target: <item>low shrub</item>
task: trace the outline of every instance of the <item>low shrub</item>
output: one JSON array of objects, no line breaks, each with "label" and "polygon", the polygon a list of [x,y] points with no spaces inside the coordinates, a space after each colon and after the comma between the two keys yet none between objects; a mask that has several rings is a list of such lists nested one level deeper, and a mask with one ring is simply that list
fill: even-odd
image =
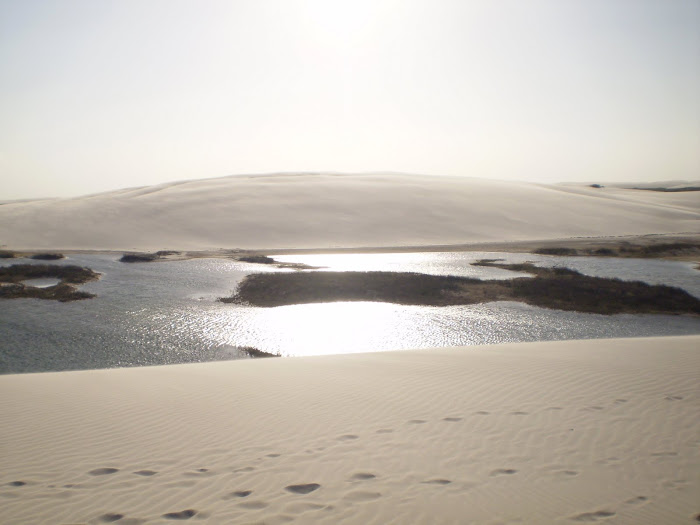
[{"label": "low shrub", "polygon": [[156,254],[148,253],[130,253],[128,254],[124,254],[118,261],[126,263],[151,262],[156,260],[160,257]]}]

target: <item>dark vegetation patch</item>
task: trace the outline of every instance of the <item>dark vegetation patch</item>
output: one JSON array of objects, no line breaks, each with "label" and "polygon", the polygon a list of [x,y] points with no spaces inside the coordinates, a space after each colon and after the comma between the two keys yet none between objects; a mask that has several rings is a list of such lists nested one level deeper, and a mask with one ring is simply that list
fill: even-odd
[{"label": "dark vegetation patch", "polygon": [[128,254],[124,254],[118,261],[126,263],[151,262],[160,258],[159,254],[151,253],[130,253]]},{"label": "dark vegetation patch", "polygon": [[270,257],[262,255],[251,255],[247,256],[241,256],[236,259],[242,262],[260,264],[273,264],[277,262],[274,259]]},{"label": "dark vegetation patch", "polygon": [[646,187],[648,188],[635,187],[630,189],[647,191],[666,192],[685,192],[700,191],[700,187],[696,186],[688,186],[686,187],[674,188],[656,187],[652,188]]},{"label": "dark vegetation patch", "polygon": [[[74,285],[81,284],[98,279],[100,274],[88,268],[69,265],[65,266],[40,264],[18,264],[7,267],[0,267],[0,298],[8,299],[19,298],[35,298],[55,300],[65,302],[95,297],[93,294],[77,290]],[[53,286],[42,288],[26,285],[22,281],[40,278],[55,278],[60,279],[59,283]]]},{"label": "dark vegetation patch", "polygon": [[523,277],[510,280],[481,280],[462,277],[390,272],[315,272],[251,274],[241,282],[234,296],[220,300],[227,303],[239,303],[263,307],[339,301],[370,301],[414,305],[437,306],[462,305],[506,300],[523,302],[535,306],[554,309],[604,314],[635,313],[700,314],[700,300],[678,288],[612,279],[585,276],[567,268],[540,268],[528,263],[518,264],[506,264],[485,260],[475,264],[531,274],[535,277]]},{"label": "dark vegetation patch", "polygon": [[578,255],[578,251],[572,248],[558,247],[547,247],[543,248],[538,248],[532,252],[536,254],[547,255],[563,256]]},{"label": "dark vegetation patch", "polygon": [[185,510],[176,512],[172,512],[163,514],[164,519],[177,520],[186,520],[191,518],[197,514],[197,511],[193,509],[187,509]]},{"label": "dark vegetation patch", "polygon": [[649,244],[635,244],[627,242],[620,243],[622,244],[611,246],[600,246],[587,248],[547,247],[538,248],[532,251],[532,253],[543,255],[568,256],[601,256],[635,258],[653,258],[687,256],[691,256],[700,254],[700,243],[686,242],[676,242]]},{"label": "dark vegetation patch", "polygon": [[36,253],[38,254],[31,255],[30,258],[36,260],[59,260],[65,258],[64,254],[58,253]]},{"label": "dark vegetation patch", "polygon": [[263,351],[254,347],[239,347],[239,350],[245,353],[252,358],[261,358],[278,357],[282,356],[278,353],[272,353]]},{"label": "dark vegetation patch", "polygon": [[179,255],[182,253],[178,251],[168,250],[161,250],[154,253],[136,252],[126,253],[118,260],[125,263],[134,263],[151,262],[167,258],[168,256]]},{"label": "dark vegetation patch", "polygon": [[4,259],[15,258],[16,256],[15,252],[14,252],[7,250],[0,250],[0,259]]}]

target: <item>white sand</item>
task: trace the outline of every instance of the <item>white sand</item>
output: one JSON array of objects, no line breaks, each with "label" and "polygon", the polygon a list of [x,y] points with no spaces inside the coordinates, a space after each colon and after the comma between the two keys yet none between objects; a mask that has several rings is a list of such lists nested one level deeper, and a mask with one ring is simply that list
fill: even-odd
[{"label": "white sand", "polygon": [[27,201],[0,205],[0,246],[15,249],[213,250],[220,249],[265,249],[439,245],[587,237],[699,232],[700,202],[696,193],[664,193],[617,188],[594,189],[587,186],[544,185],[465,178],[390,174],[341,175],[288,174],[260,176],[242,176],[174,183],[70,199]]},{"label": "white sand", "polygon": [[[560,342],[111,370],[0,376],[0,466],[0,522],[5,524],[168,523],[177,518],[210,523],[346,523],[367,524],[562,523],[593,522],[639,524],[692,523],[700,510],[700,388],[700,336],[692,337]],[[397,175],[313,175],[231,176],[74,198],[0,204],[0,246],[13,249],[216,250],[441,245],[629,235],[698,233],[700,203],[694,193],[662,193],[616,188],[593,189],[584,185],[553,186],[459,178]],[[307,495],[288,491],[286,486],[312,484]]]},{"label": "white sand", "polygon": [[[692,523],[700,510],[700,386],[700,336],[688,337],[537,343],[288,359],[243,361],[147,368],[0,376],[2,456],[1,521],[6,524],[49,523],[103,523],[111,512],[124,515],[117,523],[171,523],[162,515],[191,509],[197,512],[190,522],[227,523],[346,523],[363,524],[566,523],[589,522],[654,525]],[[309,494],[290,493],[285,486],[314,483],[320,486]],[[252,491],[247,497],[236,496],[235,491]]]}]

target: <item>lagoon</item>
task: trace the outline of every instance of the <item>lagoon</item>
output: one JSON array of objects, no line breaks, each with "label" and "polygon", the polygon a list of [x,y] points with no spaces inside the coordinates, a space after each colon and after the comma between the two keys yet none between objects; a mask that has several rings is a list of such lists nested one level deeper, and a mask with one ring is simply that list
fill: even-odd
[{"label": "lagoon", "polygon": [[[101,280],[84,284],[79,289],[98,295],[93,299],[64,303],[34,299],[0,300],[0,373],[15,373],[154,365],[247,358],[238,348],[250,346],[287,356],[313,355],[546,340],[700,334],[700,318],[689,316],[651,315],[605,315],[549,310],[511,301],[464,306],[432,307],[365,302],[343,302],[259,308],[217,302],[220,297],[230,296],[240,281],[249,273],[292,270],[219,258],[127,264],[118,261],[120,254],[69,254],[68,258],[51,264],[78,264],[102,273]],[[463,276],[485,279],[507,279],[524,275],[499,268],[471,266],[477,259],[498,258],[513,264],[532,260],[536,265],[569,267],[586,275],[618,278],[679,287],[700,298],[700,274],[691,263],[651,259],[623,259],[599,257],[563,257],[484,252],[426,253],[302,255],[274,256],[278,261],[323,267],[316,271],[394,271]],[[26,263],[30,260],[0,260],[1,265]]]}]

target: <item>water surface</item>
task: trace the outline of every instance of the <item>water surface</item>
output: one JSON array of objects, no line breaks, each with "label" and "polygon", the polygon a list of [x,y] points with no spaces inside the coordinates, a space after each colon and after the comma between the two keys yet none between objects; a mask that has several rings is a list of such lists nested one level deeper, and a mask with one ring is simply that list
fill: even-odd
[{"label": "water surface", "polygon": [[[216,302],[217,298],[231,295],[239,281],[251,272],[293,271],[223,259],[200,259],[129,264],[119,263],[115,254],[75,255],[49,264],[76,264],[89,267],[103,275],[100,280],[79,287],[98,296],[93,299],[64,303],[34,299],[0,300],[0,372],[6,373],[183,363],[244,357],[237,348],[248,346],[292,356],[542,340],[700,334],[700,319],[688,316],[626,315],[608,316],[549,310],[512,302],[446,307],[405,306],[384,303],[348,302],[257,308]],[[441,253],[277,256],[278,260],[326,267],[330,270],[387,270],[460,275],[485,279],[503,279],[523,275],[497,268],[470,266],[470,262],[483,258],[502,258],[509,262],[533,261],[540,265],[569,267],[587,274],[678,286],[700,298],[700,273],[689,263],[655,260],[537,256],[528,254],[478,253]],[[31,262],[17,259],[0,261],[0,265]]]}]

